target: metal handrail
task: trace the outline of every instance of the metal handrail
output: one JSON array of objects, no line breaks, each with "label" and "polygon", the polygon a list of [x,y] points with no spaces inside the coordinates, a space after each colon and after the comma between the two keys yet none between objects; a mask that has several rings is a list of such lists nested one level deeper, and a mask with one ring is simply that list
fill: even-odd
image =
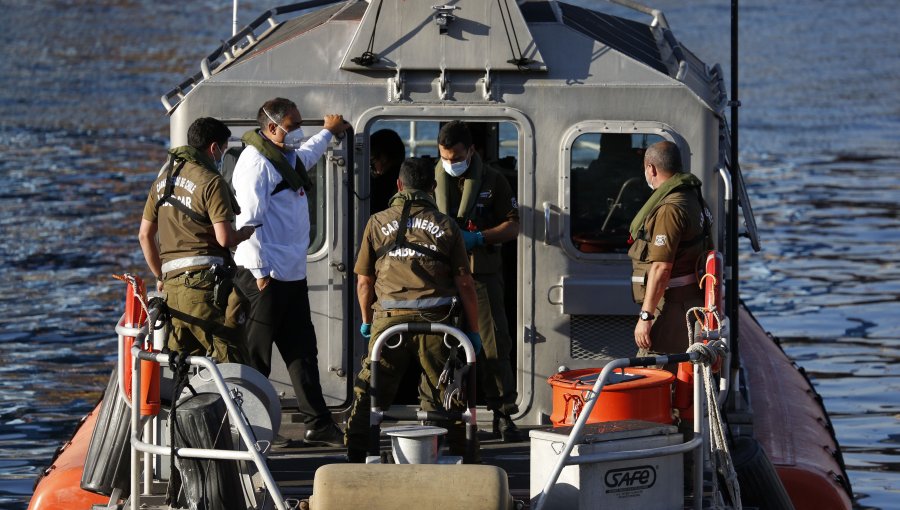
[{"label": "metal handrail", "polygon": [[[141,509],[138,472],[140,473],[139,452],[165,456],[173,454],[185,458],[219,459],[253,461],[263,481],[272,498],[275,505],[279,510],[287,510],[288,508],[264,458],[253,440],[253,436],[243,418],[216,364],[208,358],[201,356],[189,356],[184,359],[188,364],[205,368],[211,375],[218,392],[223,399],[232,425],[236,427],[242,440],[247,446],[247,451],[230,451],[214,449],[188,448],[175,448],[174,445],[164,446],[143,442],[141,432],[140,405],[132,405],[131,444],[131,510]],[[141,349],[136,341],[132,348],[132,359],[150,361],[161,364],[169,361],[169,354],[149,352]],[[132,400],[136,402],[140,400],[141,375],[140,364],[134,362],[132,372]]]},{"label": "metal handrail", "polygon": [[[466,436],[466,447],[470,455],[474,454],[475,442],[477,431],[476,404],[476,353],[473,345],[466,334],[457,328],[442,323],[418,322],[395,324],[379,334],[372,347],[372,351],[370,355],[370,369],[371,373],[369,386],[370,396],[370,428],[371,440],[375,443],[369,445],[370,453],[377,454],[378,445],[376,440],[380,435],[380,426],[386,413],[377,398],[379,383],[378,372],[380,364],[382,351],[389,339],[396,335],[401,335],[401,342],[403,333],[419,334],[426,333],[442,333],[456,338],[465,351],[466,361],[469,368],[466,396],[467,409],[460,414],[460,418],[465,422]],[[445,415],[454,414],[446,411],[442,413],[426,412],[416,413],[424,419],[434,419],[436,414]]]},{"label": "metal handrail", "polygon": [[648,449],[598,454],[588,454],[583,456],[571,457],[572,451],[582,438],[584,428],[606,382],[613,370],[633,366],[662,365],[670,363],[699,360],[702,356],[698,351],[688,353],[657,357],[637,358],[622,358],[611,361],[604,367],[590,392],[591,397],[586,399],[584,405],[569,435],[553,469],[536,500],[533,509],[541,510],[547,500],[547,496],[556,484],[563,469],[568,465],[595,463],[600,461],[645,458],[658,455],[667,455],[693,451],[694,459],[694,508],[698,510],[702,507],[702,498],[696,496],[702,493],[702,473],[703,467],[700,448],[706,441],[702,430],[701,419],[705,401],[700,399],[703,378],[697,377],[695,364],[694,405],[694,438],[679,445],[671,445]]},{"label": "metal handrail", "polygon": [[[220,46],[201,61],[201,71],[183,81],[177,86],[161,96],[161,101],[167,112],[171,112],[180,102],[189,90],[210,77],[217,61],[224,56],[226,63],[231,61],[250,49],[272,31],[281,24],[275,21],[275,16],[337,3],[346,0],[308,0],[303,2],[276,7],[267,11],[252,21],[248,25],[223,42]],[[255,35],[256,29],[267,22],[269,27],[259,35]],[[179,99],[174,105],[169,100],[177,95]],[[238,46],[245,37],[247,43],[243,46]]]}]

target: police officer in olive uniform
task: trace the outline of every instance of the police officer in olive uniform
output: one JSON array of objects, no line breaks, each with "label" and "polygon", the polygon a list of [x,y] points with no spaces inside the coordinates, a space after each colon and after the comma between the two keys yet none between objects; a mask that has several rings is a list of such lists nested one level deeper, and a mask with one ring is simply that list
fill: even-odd
[{"label": "police officer in olive uniform", "polygon": [[521,441],[523,437],[510,416],[518,412],[516,387],[510,359],[512,343],[505,311],[501,244],[516,238],[519,232],[518,205],[507,181],[501,173],[483,163],[475,148],[470,130],[463,121],[451,121],[442,127],[438,136],[440,160],[434,170],[437,185],[435,195],[439,210],[456,219],[463,231],[478,296],[478,320],[484,343],[484,355],[478,360],[480,387],[484,390],[488,408],[494,411],[493,432],[507,442]]},{"label": "police officer in olive uniform", "polygon": [[[412,322],[429,322],[450,323],[461,305],[468,318],[468,336],[478,352],[481,348],[476,309],[477,301],[461,232],[453,220],[438,211],[431,195],[434,185],[432,165],[418,158],[410,158],[402,164],[399,178],[396,182],[398,191],[391,200],[389,208],[372,216],[366,226],[354,271],[358,276],[357,292],[363,320],[360,332],[371,341],[355,385],[355,396],[345,434],[349,462],[364,462],[369,438],[370,398],[369,393],[371,352],[378,335],[393,325]],[[424,410],[440,410],[442,401],[438,381],[449,353],[441,334],[404,335],[404,343],[397,348],[383,349],[379,369],[379,403],[385,408],[391,406],[408,364],[417,359],[422,366],[425,391],[420,394]],[[464,452],[462,424],[457,422],[448,435],[451,453],[460,454]]]},{"label": "police officer in olive uniform", "polygon": [[[691,307],[704,306],[703,294],[697,282],[696,270],[698,262],[712,246],[710,235],[711,216],[702,197],[700,180],[691,174],[682,172],[682,160],[678,146],[668,140],[651,145],[647,150],[644,159],[644,171],[648,186],[655,191],[631,223],[631,232],[634,242],[629,251],[633,264],[632,284],[635,302],[642,305],[634,333],[639,356],[661,355],[685,352],[690,342],[686,327],[685,314]],[[671,372],[675,366],[666,366]]]},{"label": "police officer in olive uniform", "polygon": [[169,349],[191,355],[207,355],[220,362],[244,362],[246,355],[235,323],[226,324],[226,308],[232,287],[227,267],[232,266],[229,248],[249,238],[255,230],[251,226],[235,231],[232,223],[235,217],[236,202],[218,169],[227,146],[230,131],[225,124],[214,118],[204,117],[192,123],[188,131],[188,145],[169,150],[168,164],[152,185],[145,205],[138,238],[146,261],[157,280],[157,291],[165,291],[167,304],[172,317],[172,325],[168,345]]}]

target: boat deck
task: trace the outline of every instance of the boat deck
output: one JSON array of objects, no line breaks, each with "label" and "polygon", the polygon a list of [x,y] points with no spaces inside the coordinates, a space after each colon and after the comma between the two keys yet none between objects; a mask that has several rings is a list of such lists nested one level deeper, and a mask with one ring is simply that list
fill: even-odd
[{"label": "boat deck", "polygon": [[[303,499],[308,498],[312,493],[315,470],[326,464],[347,462],[344,448],[294,446],[295,440],[290,446],[274,449],[268,456],[269,466],[285,497]],[[489,430],[479,430],[482,463],[501,467],[508,475],[510,491],[514,499],[529,503],[529,456],[530,444],[528,440],[516,443],[504,443],[498,438],[494,438]],[[282,424],[280,435],[291,438],[301,438],[304,432],[302,424],[288,422]],[[390,451],[390,439],[382,435],[382,451]],[[490,427],[490,422],[479,425]],[[385,422],[385,427],[394,426]],[[527,433],[526,427],[522,433]]]},{"label": "boat deck", "polygon": [[[325,447],[314,447],[303,445],[301,441],[292,440],[287,446],[273,448],[268,455],[268,465],[285,499],[290,500],[306,500],[312,495],[315,472],[318,468],[327,464],[347,463],[345,448]],[[482,463],[498,466],[507,472],[511,496],[525,505],[521,508],[529,508],[529,471],[530,465],[529,456],[530,444],[528,440],[516,443],[504,443],[482,428],[491,426],[489,422],[480,424],[479,437],[481,451]],[[141,508],[149,510],[163,510],[168,508],[164,503],[165,483],[155,482],[152,491],[154,495],[141,497]],[[288,438],[302,438],[305,431],[302,423],[291,423],[289,415],[285,415],[279,434]],[[390,451],[390,439],[383,435],[381,446],[383,452]],[[520,427],[525,435],[529,429],[543,428],[538,426],[528,427]],[[385,422],[385,428],[398,424]]]}]

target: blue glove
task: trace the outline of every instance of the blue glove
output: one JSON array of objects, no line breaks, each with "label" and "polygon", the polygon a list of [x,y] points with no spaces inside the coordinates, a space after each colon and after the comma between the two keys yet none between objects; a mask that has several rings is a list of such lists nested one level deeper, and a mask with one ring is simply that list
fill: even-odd
[{"label": "blue glove", "polygon": [[370,338],[371,336],[371,324],[369,323],[362,323],[359,329],[360,332],[362,336],[366,338]]},{"label": "blue glove", "polygon": [[467,335],[475,350],[476,355],[480,354],[482,350],[482,342],[481,337],[479,333],[472,332],[468,332]]},{"label": "blue glove", "polygon": [[483,234],[479,231],[470,232],[462,229],[462,234],[464,239],[465,247],[467,251],[471,251],[475,247],[483,245],[484,241]]}]

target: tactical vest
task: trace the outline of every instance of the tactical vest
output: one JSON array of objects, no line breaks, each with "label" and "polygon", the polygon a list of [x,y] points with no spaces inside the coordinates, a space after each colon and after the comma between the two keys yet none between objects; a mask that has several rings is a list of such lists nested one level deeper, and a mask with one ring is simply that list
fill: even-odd
[{"label": "tactical vest", "polygon": [[[662,206],[676,204],[691,190],[681,188],[675,190],[661,200],[659,204],[648,213],[641,228],[628,253],[633,262],[632,285],[633,298],[635,303],[642,304],[646,293],[647,276],[652,262],[648,260],[649,252],[650,237],[645,230],[648,223]],[[711,215],[699,189],[695,189],[695,195],[699,202],[702,220],[702,232],[693,238],[679,242],[676,253],[676,260],[699,260],[707,250],[711,248]],[[672,278],[683,276],[685,274],[673,274]]]}]

